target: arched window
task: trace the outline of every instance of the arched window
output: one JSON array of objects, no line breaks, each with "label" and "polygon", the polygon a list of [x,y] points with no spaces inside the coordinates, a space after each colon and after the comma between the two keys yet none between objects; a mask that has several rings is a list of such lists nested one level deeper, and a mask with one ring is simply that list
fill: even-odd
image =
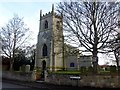
[{"label": "arched window", "polygon": [[48,27],[48,21],[46,19],[45,24],[44,28],[45,27],[46,30]]},{"label": "arched window", "polygon": [[75,66],[73,62],[71,64],[70,62],[70,67],[74,67]]},{"label": "arched window", "polygon": [[47,45],[45,43],[43,46],[42,54],[43,56],[47,56]]},{"label": "arched window", "polygon": [[60,27],[60,22],[58,21],[57,20],[56,27],[58,31]]}]

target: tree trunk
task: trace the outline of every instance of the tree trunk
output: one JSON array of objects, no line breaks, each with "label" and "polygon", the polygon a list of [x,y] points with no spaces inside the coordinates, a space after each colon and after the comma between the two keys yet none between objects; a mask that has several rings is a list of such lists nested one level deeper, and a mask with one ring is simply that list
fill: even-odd
[{"label": "tree trunk", "polygon": [[13,69],[13,65],[11,60],[10,65],[10,71],[14,70]]},{"label": "tree trunk", "polygon": [[13,53],[11,61],[11,65],[9,66],[11,66],[10,70],[13,70],[13,65],[15,57],[15,53],[16,41],[16,31],[17,33],[16,29],[14,32],[14,36],[13,47]]},{"label": "tree trunk", "polygon": [[13,69],[13,58],[10,58],[10,71],[14,70]]},{"label": "tree trunk", "polygon": [[98,70],[97,66],[98,68],[98,61],[97,50],[94,50],[92,54],[93,54],[92,61],[93,67],[93,71],[96,75],[98,71]]},{"label": "tree trunk", "polygon": [[114,49],[114,53],[116,61],[117,69],[119,69],[119,60],[117,55],[117,51],[115,50]]},{"label": "tree trunk", "polygon": [[95,74],[96,74],[98,70],[97,71],[98,63],[98,58],[97,53],[98,55],[98,51],[97,47],[99,38],[98,37],[98,33],[96,23],[96,8],[95,10],[96,6],[96,2],[93,2],[93,7],[94,7],[92,11],[94,11],[92,13],[92,17],[93,19],[92,20],[94,33],[94,39],[93,50],[92,55],[93,53],[93,59],[92,57],[93,61],[93,69],[95,70],[93,70]]}]

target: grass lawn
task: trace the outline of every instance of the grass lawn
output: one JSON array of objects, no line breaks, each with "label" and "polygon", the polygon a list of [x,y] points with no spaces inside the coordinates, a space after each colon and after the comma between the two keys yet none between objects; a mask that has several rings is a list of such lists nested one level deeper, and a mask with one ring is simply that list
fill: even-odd
[{"label": "grass lawn", "polygon": [[[55,74],[68,75],[83,75],[86,74],[84,75],[89,74],[95,74],[91,72],[86,72],[74,71],[58,71],[56,72],[51,72],[49,73]],[[102,75],[115,74],[117,73],[113,72],[115,73],[111,73],[110,71],[99,71],[98,75],[99,74]]]},{"label": "grass lawn", "polygon": [[78,75],[82,72],[78,71],[59,71],[55,72],[51,72],[54,74],[58,74],[67,75]]}]

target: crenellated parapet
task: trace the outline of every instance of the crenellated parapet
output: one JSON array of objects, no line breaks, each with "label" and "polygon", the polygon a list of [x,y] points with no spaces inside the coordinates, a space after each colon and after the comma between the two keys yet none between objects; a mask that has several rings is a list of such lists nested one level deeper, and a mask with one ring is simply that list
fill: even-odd
[{"label": "crenellated parapet", "polygon": [[59,15],[55,12],[54,11],[54,3],[52,6],[52,11],[44,14],[42,14],[42,10],[40,10],[40,18],[44,18],[48,17],[53,16],[56,18],[60,18],[61,20],[62,16],[63,15]]},{"label": "crenellated parapet", "polygon": [[62,16],[57,14],[57,13],[51,11],[51,12],[46,13],[42,15],[42,13],[40,17],[42,18],[51,17],[49,16],[54,16],[56,18],[60,18],[61,20]]},{"label": "crenellated parapet", "polygon": [[55,18],[58,18],[62,19],[62,16],[57,14],[58,13],[54,13]]}]

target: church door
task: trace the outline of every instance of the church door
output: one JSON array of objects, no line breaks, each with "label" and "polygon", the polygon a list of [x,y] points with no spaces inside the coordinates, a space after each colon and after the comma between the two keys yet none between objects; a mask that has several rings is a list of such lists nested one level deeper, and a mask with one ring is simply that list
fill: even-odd
[{"label": "church door", "polygon": [[42,69],[43,71],[46,70],[46,61],[44,59],[42,62]]},{"label": "church door", "polygon": [[42,62],[42,72],[41,77],[44,81],[45,75],[46,65],[46,61],[44,59]]}]

